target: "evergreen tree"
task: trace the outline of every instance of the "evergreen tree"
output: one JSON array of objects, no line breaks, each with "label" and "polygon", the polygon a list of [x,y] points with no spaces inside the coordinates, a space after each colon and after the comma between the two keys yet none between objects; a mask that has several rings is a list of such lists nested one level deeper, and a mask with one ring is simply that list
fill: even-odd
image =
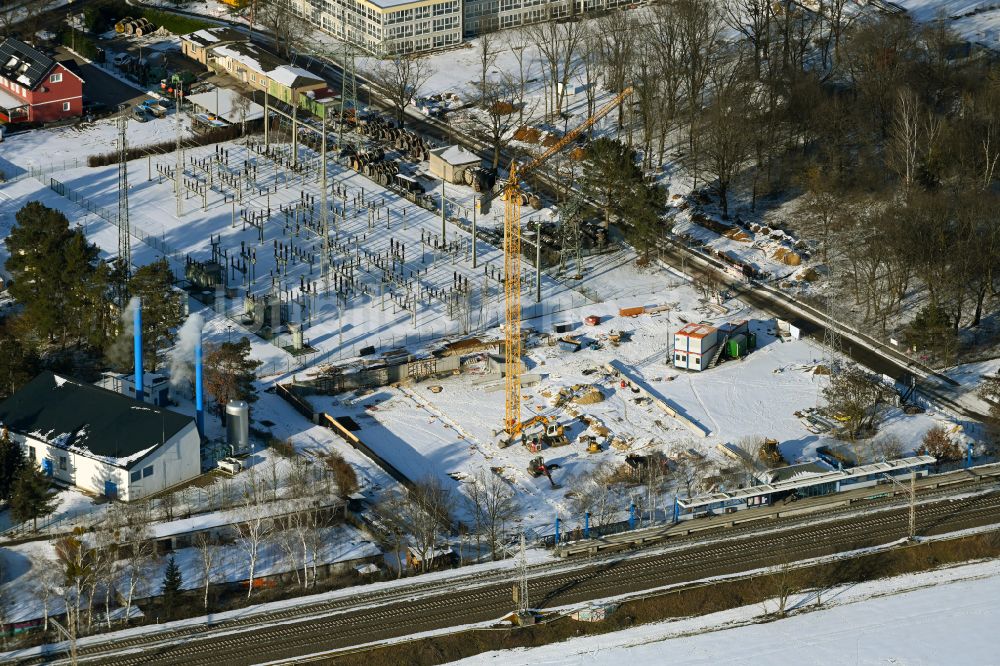
[{"label": "evergreen tree", "polygon": [[143,353],[144,365],[154,372],[157,367],[157,352],[172,345],[176,337],[173,331],[183,323],[182,301],[179,294],[171,288],[175,279],[165,258],[137,269],[129,282],[129,293],[140,298],[142,303]]},{"label": "evergreen tree", "polygon": [[5,399],[26,383],[39,371],[39,358],[35,351],[23,343],[11,329],[10,324],[0,327],[0,399]]},{"label": "evergreen tree", "polygon": [[645,182],[637,154],[632,149],[613,139],[599,138],[591,143],[586,150],[586,157],[591,165],[584,171],[583,188],[594,197],[604,212],[605,224],[609,224],[613,214],[620,219],[630,240],[641,249],[646,258],[657,236],[664,231],[660,215],[665,204],[665,195],[662,189],[654,184]]},{"label": "evergreen tree", "polygon": [[585,192],[593,196],[604,212],[605,225],[609,225],[611,216],[620,214],[622,205],[626,203],[624,193],[628,191],[632,183],[637,180],[641,181],[641,172],[636,163],[634,153],[618,141],[607,138],[600,138],[593,141],[586,149],[585,156],[590,165],[584,171],[582,184]]},{"label": "evergreen tree", "polygon": [[168,616],[171,616],[183,583],[183,579],[181,571],[175,561],[175,557],[171,556],[165,571],[164,579],[162,584],[163,606]]},{"label": "evergreen tree", "polygon": [[16,223],[5,241],[9,255],[5,266],[13,279],[9,292],[24,308],[24,315],[35,333],[40,337],[65,344],[70,339],[82,341],[88,332],[93,309],[84,297],[92,289],[99,250],[96,246],[88,243],[81,229],[70,229],[68,221],[64,215],[37,202],[30,202],[15,214]]},{"label": "evergreen tree", "polygon": [[220,416],[225,414],[225,405],[231,400],[243,400],[251,403],[257,400],[256,390],[254,383],[256,376],[255,371],[261,365],[260,361],[250,359],[251,346],[248,338],[244,337],[236,342],[226,342],[208,349],[204,362],[204,381],[206,389],[216,402],[216,407]]},{"label": "evergreen tree", "polygon": [[666,201],[664,191],[654,183],[649,183],[639,180],[630,184],[627,194],[623,199],[620,212],[621,218],[626,227],[626,237],[642,252],[644,261],[648,261],[650,251],[658,237],[664,233],[665,225],[660,216]]},{"label": "evergreen tree", "polygon": [[18,522],[33,520],[33,529],[37,532],[37,519],[52,513],[58,500],[49,494],[50,480],[37,465],[27,464],[22,469],[15,479],[12,496],[10,502],[10,507],[14,520]]},{"label": "evergreen tree", "polygon": [[0,501],[10,502],[16,478],[27,463],[19,444],[13,440],[6,428],[1,428],[0,433]]}]

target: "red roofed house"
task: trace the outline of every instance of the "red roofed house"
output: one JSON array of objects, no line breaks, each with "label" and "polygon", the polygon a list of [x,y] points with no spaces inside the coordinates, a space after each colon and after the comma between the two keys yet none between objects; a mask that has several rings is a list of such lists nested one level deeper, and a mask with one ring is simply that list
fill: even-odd
[{"label": "red roofed house", "polygon": [[30,46],[12,38],[8,38],[0,42],[0,121],[12,123],[25,122],[50,122],[82,115],[83,81],[81,77],[53,59]]}]

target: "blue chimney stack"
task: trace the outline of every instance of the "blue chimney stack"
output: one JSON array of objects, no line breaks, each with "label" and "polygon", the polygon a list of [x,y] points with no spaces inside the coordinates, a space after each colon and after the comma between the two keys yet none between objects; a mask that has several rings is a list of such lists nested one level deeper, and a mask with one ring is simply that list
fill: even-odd
[{"label": "blue chimney stack", "polygon": [[141,402],[144,402],[143,377],[142,352],[142,325],[141,300],[136,297],[135,302],[133,322],[134,334],[134,357],[135,379],[135,399]]},{"label": "blue chimney stack", "polygon": [[202,332],[199,331],[195,346],[195,393],[196,423],[199,434],[204,435],[203,383],[202,346]]}]

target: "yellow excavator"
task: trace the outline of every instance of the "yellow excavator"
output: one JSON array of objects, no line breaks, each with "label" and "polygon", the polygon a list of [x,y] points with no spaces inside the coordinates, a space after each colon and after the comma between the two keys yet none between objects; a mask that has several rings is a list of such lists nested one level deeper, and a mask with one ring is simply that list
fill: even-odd
[{"label": "yellow excavator", "polygon": [[[539,452],[544,445],[551,447],[563,446],[569,443],[564,426],[543,415],[536,415],[520,424],[516,431],[520,436],[522,444],[532,452]],[[507,448],[516,438],[506,434],[499,442],[500,448]],[[541,426],[537,431],[533,430],[536,425]]]}]

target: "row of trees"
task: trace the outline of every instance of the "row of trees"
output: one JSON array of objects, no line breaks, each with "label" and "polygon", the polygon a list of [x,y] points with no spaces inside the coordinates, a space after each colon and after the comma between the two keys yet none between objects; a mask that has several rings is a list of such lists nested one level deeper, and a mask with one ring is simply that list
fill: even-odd
[{"label": "row of trees", "polygon": [[[282,557],[285,570],[293,572],[300,590],[315,588],[323,531],[331,522],[326,508],[331,499],[356,490],[357,479],[344,469],[343,460],[334,454],[323,467],[310,466],[302,458],[290,458],[287,464],[260,470],[253,466],[241,477],[242,499],[234,509],[236,517],[231,533],[206,531],[195,535],[191,547],[195,552],[194,565],[183,573],[171,556],[160,579],[158,573],[161,561],[150,526],[158,519],[170,519],[173,501],[164,513],[157,514],[153,501],[108,504],[104,519],[85,532],[81,527],[55,542],[55,562],[35,562],[33,568],[38,598],[42,605],[45,631],[51,616],[60,605],[67,609],[67,626],[75,637],[130,622],[135,600],[158,595],[160,619],[170,619],[184,609],[193,610],[195,593],[184,593],[185,582],[200,581],[199,604],[206,612],[211,608],[213,585],[223,581],[223,572],[231,572],[235,557],[247,567],[242,574],[249,579],[247,597],[253,594],[260,558],[267,547]],[[265,503],[282,501],[280,517],[268,518]],[[158,501],[161,513],[165,502]]]},{"label": "row of trees", "polygon": [[[996,207],[996,165],[1000,150],[1000,71],[989,58],[963,58],[961,41],[939,24],[917,26],[908,17],[846,11],[844,0],[825,0],[811,11],[790,2],[668,0],[642,14],[615,11],[591,21],[548,22],[481,36],[477,41],[479,93],[470,128],[491,145],[494,167],[516,128],[534,115],[528,87],[540,80],[544,118],[556,123],[566,107],[567,84],[580,78],[587,83],[588,114],[594,111],[598,86],[615,93],[630,85],[636,92],[618,111],[618,137],[625,147],[594,146],[584,169],[583,189],[606,202],[618,183],[604,168],[630,159],[646,168],[665,163],[669,151],[693,182],[715,195],[722,217],[730,217],[732,196],[747,201],[750,215],[756,212],[763,197],[771,204],[805,193],[803,215],[792,225],[814,242],[835,280],[856,303],[856,313],[837,313],[876,326],[881,334],[906,332],[911,343],[948,357],[962,328],[977,329],[995,305],[1000,248],[988,213]],[[430,74],[419,60],[408,59],[401,66],[422,71],[408,89],[406,100]],[[915,306],[927,311],[912,329],[901,330],[906,310]],[[513,52],[516,65],[496,68],[499,53]],[[632,196],[638,210],[649,211],[659,203]],[[606,208],[605,213],[632,223],[626,212]]]}]

